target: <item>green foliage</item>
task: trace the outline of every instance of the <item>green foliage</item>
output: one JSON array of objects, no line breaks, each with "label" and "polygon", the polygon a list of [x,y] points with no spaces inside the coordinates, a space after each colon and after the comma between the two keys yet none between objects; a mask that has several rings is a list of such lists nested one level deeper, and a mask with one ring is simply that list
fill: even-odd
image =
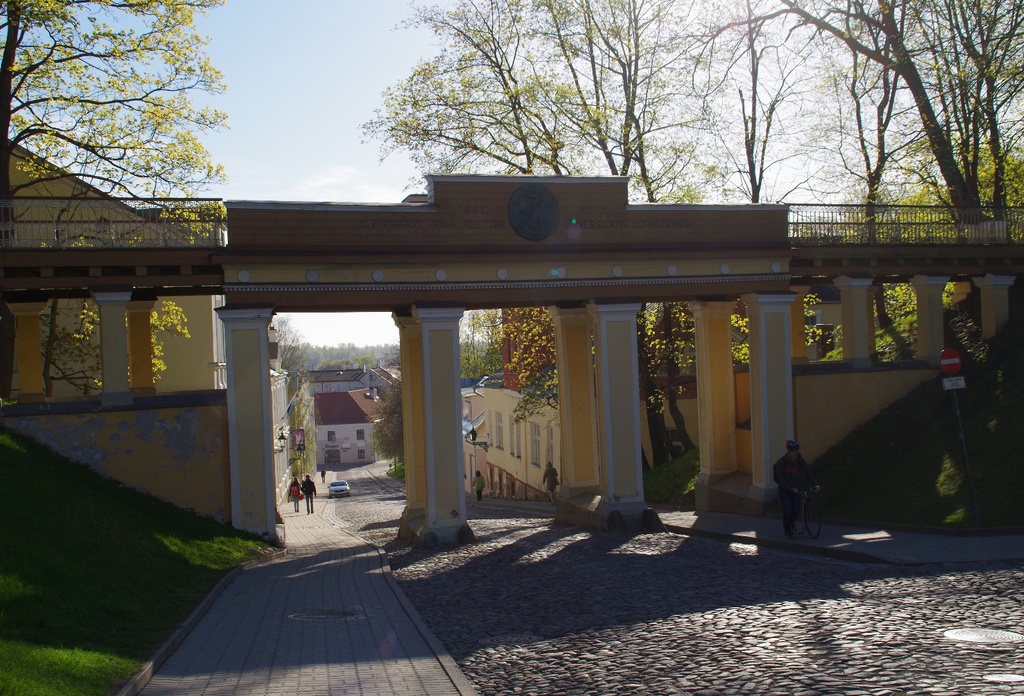
[{"label": "green foliage", "polygon": [[397,380],[383,392],[377,404],[376,419],[372,433],[372,437],[375,451],[380,457],[391,460],[395,466],[404,465],[404,423],[402,407],[402,383]]},{"label": "green foliage", "polygon": [[195,515],[104,478],[11,431],[0,428],[0,472],[7,481],[28,481],[42,474],[59,484],[50,489],[46,515],[31,505],[14,505],[6,512],[0,538],[0,694],[40,694],[99,695],[108,694],[119,681],[136,673],[140,665],[188,614],[218,579],[238,564],[262,556],[269,545],[245,533]]},{"label": "green foliage", "polygon": [[23,175],[36,183],[73,174],[95,190],[132,195],[191,194],[224,177],[221,168],[212,164],[196,134],[221,127],[226,115],[213,109],[196,107],[188,96],[195,91],[217,93],[224,89],[221,76],[210,64],[202,49],[206,41],[194,28],[195,15],[221,5],[223,0],[171,0],[138,2],[22,0],[3,4],[1,35],[3,42],[0,82],[11,90],[0,94],[0,121],[11,126],[1,136],[0,193],[8,195],[18,189],[8,181],[8,159],[17,145],[27,148],[42,159],[22,162]]},{"label": "green foliage", "polygon": [[543,307],[524,307],[503,310],[503,339],[510,345],[509,362],[504,368],[518,379],[522,397],[515,407],[513,416],[516,421],[522,422],[549,409],[557,410],[558,401],[557,374],[555,359],[554,324],[549,312]]},{"label": "green foliage", "polygon": [[682,456],[643,472],[644,495],[647,502],[669,505],[676,507],[685,506],[692,501],[692,493],[700,468],[700,460],[699,451],[695,448],[688,451]]},{"label": "green foliage", "polygon": [[477,378],[500,372],[503,368],[502,359],[502,326],[500,310],[471,310],[464,315],[460,323],[460,374],[462,378]]}]

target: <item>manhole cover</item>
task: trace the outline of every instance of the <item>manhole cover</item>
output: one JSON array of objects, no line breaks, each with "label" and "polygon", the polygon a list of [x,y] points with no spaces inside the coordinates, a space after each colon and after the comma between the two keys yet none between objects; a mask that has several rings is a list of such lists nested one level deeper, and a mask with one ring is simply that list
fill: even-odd
[{"label": "manhole cover", "polygon": [[326,621],[346,619],[355,616],[354,612],[343,610],[315,610],[292,614],[287,617],[295,620],[316,621]]},{"label": "manhole cover", "polygon": [[522,634],[509,634],[496,636],[489,638],[483,639],[479,642],[486,645],[514,645],[537,642],[542,639],[534,634],[524,633]]},{"label": "manhole cover", "polygon": [[1013,683],[1024,682],[1024,676],[1013,674],[993,674],[991,675],[984,675],[984,680],[1003,683]]},{"label": "manhole cover", "polygon": [[945,637],[955,640],[982,643],[992,643],[1015,642],[1024,641],[1024,635],[1008,631],[995,629],[952,629],[944,632]]}]

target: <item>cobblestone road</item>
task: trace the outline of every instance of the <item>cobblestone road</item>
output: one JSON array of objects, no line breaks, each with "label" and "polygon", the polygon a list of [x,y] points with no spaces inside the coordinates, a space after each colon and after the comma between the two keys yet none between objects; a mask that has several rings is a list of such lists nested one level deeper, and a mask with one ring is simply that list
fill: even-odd
[{"label": "cobblestone road", "polygon": [[[479,542],[450,550],[428,551],[406,548],[395,541],[398,518],[404,506],[403,489],[366,469],[344,473],[353,483],[353,498],[333,502],[339,522],[389,551],[394,575],[427,623],[481,694],[624,694],[909,695],[1024,694],[1024,642],[1010,639],[1024,631],[1024,568],[1018,563],[950,564],[904,567],[836,561],[781,551],[668,534],[628,537],[553,525],[550,520],[508,517],[508,512],[489,512],[470,520]],[[944,634],[951,629],[972,640],[954,640]]]}]

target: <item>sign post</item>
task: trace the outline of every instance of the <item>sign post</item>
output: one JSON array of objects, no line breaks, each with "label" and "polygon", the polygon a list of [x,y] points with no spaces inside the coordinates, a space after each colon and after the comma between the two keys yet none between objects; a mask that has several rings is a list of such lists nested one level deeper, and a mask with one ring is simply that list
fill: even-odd
[{"label": "sign post", "polygon": [[952,349],[946,348],[939,353],[939,365],[941,370],[951,376],[943,378],[943,388],[950,392],[959,437],[962,448],[965,472],[973,518],[975,527],[980,527],[980,516],[974,492],[968,454],[962,420],[960,414],[957,395],[958,390],[965,388],[965,381],[963,376],[957,375],[963,365],[960,354]]}]

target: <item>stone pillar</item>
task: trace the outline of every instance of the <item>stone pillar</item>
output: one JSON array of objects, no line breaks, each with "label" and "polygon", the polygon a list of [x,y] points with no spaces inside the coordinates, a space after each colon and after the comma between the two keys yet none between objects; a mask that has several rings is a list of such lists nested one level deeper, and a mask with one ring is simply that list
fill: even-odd
[{"label": "stone pillar", "polygon": [[599,454],[597,435],[597,406],[594,381],[593,350],[593,324],[589,311],[584,308],[569,309],[549,307],[555,330],[556,362],[558,381],[558,405],[564,470],[559,473],[561,484],[558,496],[570,498],[578,494],[597,494],[600,488]]},{"label": "stone pillar", "polygon": [[841,291],[841,305],[842,345],[844,362],[856,368],[870,367],[873,342],[874,324],[873,308],[869,300],[869,291],[873,283],[873,278],[857,278],[846,276],[839,276],[834,279],[834,283]]},{"label": "stone pillar", "polygon": [[641,526],[646,505],[643,496],[638,362],[636,315],[640,308],[638,303],[605,305],[590,303],[589,308],[594,326],[594,353],[595,357],[601,499],[598,510],[609,529],[636,529]]},{"label": "stone pillar", "polygon": [[152,333],[152,313],[155,302],[151,299],[128,302],[127,308],[128,342],[130,373],[130,388],[134,395],[151,395],[155,393],[155,386],[153,366]]},{"label": "stone pillar", "polygon": [[791,340],[792,360],[794,364],[808,364],[806,330],[805,305],[805,298],[811,286],[791,286],[790,290],[795,293],[795,299],[791,307]]},{"label": "stone pillar", "polygon": [[130,388],[128,359],[127,306],[131,299],[132,290],[122,291],[93,291],[93,298],[98,306],[100,321],[100,340],[102,383],[101,406],[120,406],[132,404],[133,400]]},{"label": "stone pillar", "polygon": [[736,438],[735,389],[731,341],[731,317],[736,307],[736,301],[701,301],[687,303],[695,321],[695,331],[700,459],[701,467],[695,487],[695,502],[698,510],[712,509],[712,486],[719,480],[737,470]]},{"label": "stone pillar", "polygon": [[44,385],[40,328],[40,314],[47,307],[47,302],[30,302],[28,303],[9,303],[15,323],[17,366],[19,381],[19,401],[26,403],[37,403],[45,400],[45,389]]},{"label": "stone pillar", "polygon": [[277,538],[275,513],[276,491],[274,476],[274,447],[276,435],[273,422],[269,361],[268,325],[275,311],[269,305],[243,308],[220,307],[215,310],[225,327],[230,485],[231,508],[226,516],[233,526],[272,538]]},{"label": "stone pillar", "polygon": [[949,276],[929,276],[920,274],[912,277],[911,282],[917,301],[918,334],[917,339],[917,358],[938,366],[938,357],[944,345],[943,292]]},{"label": "stone pillar", "polygon": [[427,504],[426,489],[426,467],[425,409],[423,393],[423,349],[421,324],[411,316],[394,313],[393,318],[399,329],[402,384],[402,411],[404,428],[403,439],[405,471],[406,506],[399,524],[399,537],[410,544],[419,542],[417,535],[426,525]]},{"label": "stone pillar", "polygon": [[[423,509],[414,508],[409,498],[399,531],[400,535],[429,547],[452,545],[472,539],[472,533],[466,521],[466,508],[462,485],[463,457],[461,394],[459,384],[459,321],[465,311],[461,308],[427,308],[413,307],[413,319],[420,325],[419,358],[411,354],[416,348],[409,346],[409,355],[403,345],[403,360],[414,370],[416,361],[420,361],[420,375],[408,375],[417,385],[406,403],[403,380],[403,417],[409,409],[421,411],[422,423],[414,415],[414,428],[421,425],[423,429],[406,440],[407,452],[409,444],[422,447],[423,480],[414,482],[417,490],[413,495],[424,500]],[[406,327],[402,334],[403,344],[408,339],[416,340]]]},{"label": "stone pillar", "polygon": [[747,497],[751,504],[750,512],[762,511],[775,495],[775,486],[772,480],[771,466],[784,448],[785,441],[794,436],[794,411],[790,338],[790,307],[795,298],[792,294],[751,294],[741,296],[747,308],[749,332],[751,412],[752,482]]},{"label": "stone pillar", "polygon": [[999,276],[989,273],[982,277],[971,278],[975,287],[979,288],[981,296],[981,312],[982,326],[981,335],[984,340],[988,340],[994,337],[1009,321],[1009,305],[1008,290],[1015,280],[1015,276]]}]

